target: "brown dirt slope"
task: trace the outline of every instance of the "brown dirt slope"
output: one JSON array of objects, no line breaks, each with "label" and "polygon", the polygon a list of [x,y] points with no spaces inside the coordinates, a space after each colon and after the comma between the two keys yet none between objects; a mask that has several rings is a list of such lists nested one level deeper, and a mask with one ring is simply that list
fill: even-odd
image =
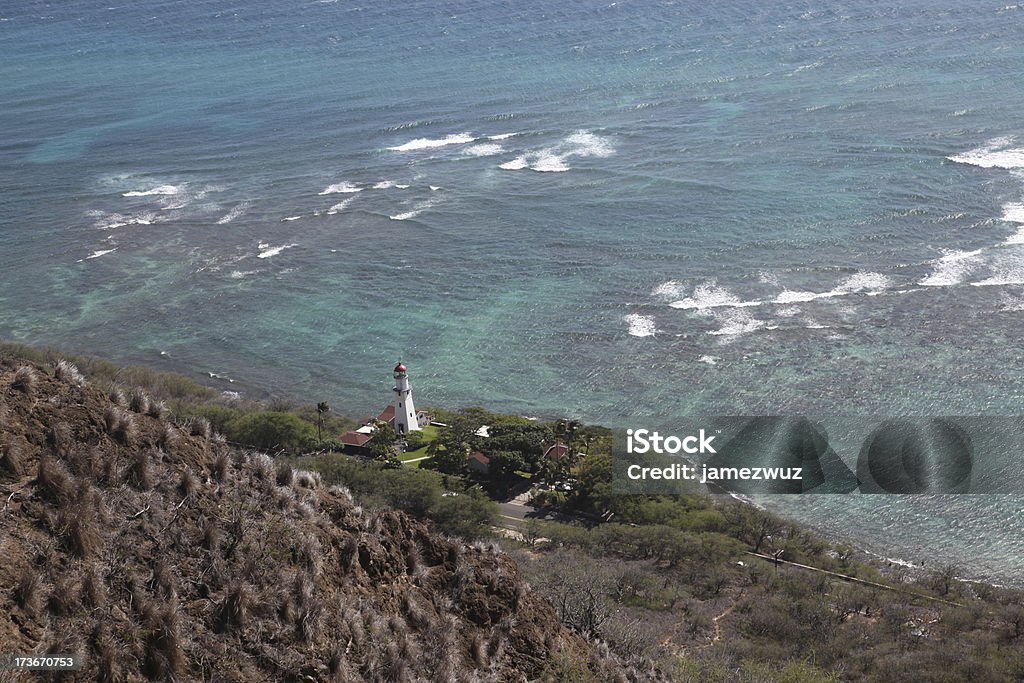
[{"label": "brown dirt slope", "polygon": [[594,680],[617,680],[616,668],[562,626],[549,604],[531,592],[508,557],[489,548],[444,538],[398,511],[362,511],[343,488],[324,489],[316,475],[277,467],[267,455],[231,449],[202,422],[178,426],[163,419],[164,410],[141,394],[108,393],[80,379],[72,366],[46,368],[3,358],[0,373],[0,652],[83,654],[88,664],[70,680],[289,681],[520,681],[552,678],[544,669],[552,659],[572,659]]}]

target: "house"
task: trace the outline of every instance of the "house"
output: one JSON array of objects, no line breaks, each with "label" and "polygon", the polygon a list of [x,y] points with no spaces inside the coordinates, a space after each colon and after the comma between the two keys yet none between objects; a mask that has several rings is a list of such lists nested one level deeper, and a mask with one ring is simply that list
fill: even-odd
[{"label": "house", "polygon": [[490,468],[490,458],[479,451],[473,451],[467,458],[467,467],[472,471],[482,474],[489,474]]},{"label": "house", "polygon": [[372,430],[365,430],[369,425],[365,425],[359,429],[343,433],[339,438],[343,446],[343,452],[349,453],[355,455],[369,455],[369,450],[366,445],[372,439]]},{"label": "house", "polygon": [[544,458],[556,459],[560,459],[569,453],[569,448],[565,445],[556,442],[547,448],[544,453]]}]

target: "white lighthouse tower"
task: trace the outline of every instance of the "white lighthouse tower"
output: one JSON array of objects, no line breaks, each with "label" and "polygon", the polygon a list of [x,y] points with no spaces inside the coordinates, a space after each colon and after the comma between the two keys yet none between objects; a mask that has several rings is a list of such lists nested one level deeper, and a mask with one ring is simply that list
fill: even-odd
[{"label": "white lighthouse tower", "polygon": [[392,389],[395,393],[395,411],[394,426],[397,434],[404,434],[414,431],[420,431],[420,429],[412,394],[412,388],[408,378],[407,367],[400,361],[394,368],[395,387]]}]

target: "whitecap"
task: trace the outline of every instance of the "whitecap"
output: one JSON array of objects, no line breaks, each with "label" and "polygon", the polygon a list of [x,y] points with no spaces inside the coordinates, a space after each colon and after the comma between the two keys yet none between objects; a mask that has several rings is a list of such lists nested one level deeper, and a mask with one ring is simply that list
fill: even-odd
[{"label": "whitecap", "polygon": [[348,198],[339,203],[335,204],[328,209],[326,213],[329,215],[334,215],[348,207],[355,198]]},{"label": "whitecap", "polygon": [[230,277],[233,279],[242,279],[250,275],[258,273],[259,271],[252,270],[250,271],[245,271],[235,270],[230,273]]},{"label": "whitecap", "polygon": [[504,150],[500,144],[492,143],[485,143],[470,146],[463,150],[465,154],[473,156],[490,156],[502,153]]},{"label": "whitecap", "polygon": [[437,204],[436,200],[429,200],[413,206],[409,211],[389,216],[390,220],[402,221],[417,217],[424,211]]},{"label": "whitecap", "polygon": [[529,164],[526,156],[519,156],[512,160],[499,165],[499,168],[506,170],[518,170],[527,168]]},{"label": "whitecap", "polygon": [[448,135],[443,138],[434,139],[428,138],[418,138],[398,146],[388,148],[388,150],[402,152],[430,149],[456,144],[464,144],[472,142],[477,139],[468,133],[461,133]]},{"label": "whitecap", "polygon": [[817,292],[785,290],[774,299],[774,303],[783,304],[804,303],[819,299],[832,298],[857,293],[875,294],[885,289],[890,281],[883,275],[871,272],[856,273],[833,289],[825,292]]},{"label": "whitecap", "polygon": [[949,250],[941,257],[932,261],[934,269],[932,273],[917,283],[922,286],[949,286],[962,283],[975,269],[981,265],[981,254],[983,250],[979,249],[974,251],[961,251]]},{"label": "whitecap", "polygon": [[530,169],[539,172],[565,172],[571,169],[565,162],[566,157],[549,152],[541,152],[536,157],[532,164],[530,165]]},{"label": "whitecap", "polygon": [[700,310],[723,307],[732,308],[739,308],[762,305],[762,301],[744,301],[734,294],[723,288],[717,286],[714,280],[700,285],[694,290],[690,297],[671,302],[669,306],[678,309],[693,309]]},{"label": "whitecap", "polygon": [[437,191],[441,189],[441,187],[439,186],[430,185],[429,188],[432,191]]},{"label": "whitecap", "polygon": [[230,223],[244,213],[247,209],[249,205],[248,203],[242,203],[229,210],[226,214],[216,221],[217,224],[221,225]]},{"label": "whitecap", "polygon": [[1008,203],[1003,205],[1003,214],[1001,217],[1004,221],[1024,224],[1024,203]]},{"label": "whitecap", "polygon": [[683,295],[683,284],[677,281],[671,280],[660,284],[652,290],[652,295],[662,298],[676,298]]},{"label": "whitecap", "polygon": [[720,329],[707,332],[711,335],[733,337],[750,333],[765,327],[765,322],[756,318],[746,311],[731,309],[720,313],[716,315],[719,322],[724,323]]},{"label": "whitecap", "polygon": [[712,366],[717,365],[717,363],[720,358],[715,356],[709,355],[701,355],[697,360],[697,362],[704,363]]},{"label": "whitecap", "polygon": [[571,148],[569,154],[584,157],[594,156],[599,157],[606,157],[614,154],[615,150],[608,139],[584,130],[580,130],[567,137],[565,141]]},{"label": "whitecap", "polygon": [[300,215],[296,216],[290,216],[282,218],[282,222],[289,222],[298,220],[302,218],[302,217],[303,216]]},{"label": "whitecap", "polygon": [[511,133],[506,133],[487,136],[487,139],[497,141],[508,139],[519,134],[520,133],[513,132]]},{"label": "whitecap", "polygon": [[655,335],[656,331],[655,321],[653,317],[636,314],[628,314],[622,319],[629,324],[628,334],[637,337],[646,337]]},{"label": "whitecap", "polygon": [[126,192],[121,195],[124,197],[137,197],[157,195],[176,195],[180,190],[180,188],[174,185],[166,184],[168,185],[161,185],[148,190],[138,190]]},{"label": "whitecap", "polygon": [[385,180],[375,183],[371,188],[380,190],[385,189],[389,189],[396,186],[396,182],[389,180]]},{"label": "whitecap", "polygon": [[343,182],[330,185],[317,194],[321,196],[340,193],[354,193],[362,191],[363,189],[352,183],[343,181]]},{"label": "whitecap", "polygon": [[281,246],[266,248],[257,255],[257,258],[264,259],[272,257],[279,254],[285,250],[297,246],[296,244],[289,244]]},{"label": "whitecap", "polygon": [[962,154],[946,157],[952,161],[977,166],[983,168],[1018,169],[1024,169],[1024,147],[1009,148],[1016,140],[1012,137],[999,137],[991,140],[981,147]]},{"label": "whitecap", "polygon": [[86,260],[95,259],[101,257],[105,255],[113,252],[117,250],[117,246],[113,248],[104,250],[99,250],[95,251],[90,255],[78,261],[79,262]]}]

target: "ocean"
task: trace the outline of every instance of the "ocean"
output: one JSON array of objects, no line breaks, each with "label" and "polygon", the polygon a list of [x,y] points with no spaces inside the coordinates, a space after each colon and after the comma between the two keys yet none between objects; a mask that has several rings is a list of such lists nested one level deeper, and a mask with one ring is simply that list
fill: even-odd
[{"label": "ocean", "polygon": [[[811,2],[413,2],[145,0],[124,4],[6,0],[0,11],[0,337],[181,371],[243,396],[296,396],[360,416],[389,401],[390,367],[404,359],[421,405],[475,405],[527,415],[566,415],[622,428],[689,415],[1020,415],[1024,393],[1024,6],[939,0]],[[916,497],[844,496],[765,501],[774,508],[890,557],[962,562],[969,574],[1013,582],[1024,567],[1024,499],[1007,496]]]}]

